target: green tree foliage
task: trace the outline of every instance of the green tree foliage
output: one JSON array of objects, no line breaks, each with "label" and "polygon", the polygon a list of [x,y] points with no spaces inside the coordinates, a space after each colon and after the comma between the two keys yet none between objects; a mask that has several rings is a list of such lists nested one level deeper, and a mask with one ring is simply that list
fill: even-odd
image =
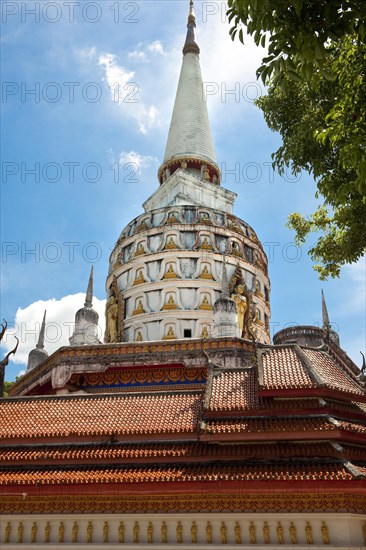
[{"label": "green tree foliage", "polygon": [[8,397],[8,393],[11,387],[13,386],[14,382],[9,382],[5,381],[4,384],[4,397]]},{"label": "green tree foliage", "polygon": [[321,264],[315,266],[321,277],[338,276],[342,265],[354,262],[362,256],[366,249],[366,27],[364,20],[366,15],[366,2],[362,0],[299,0],[291,2],[283,0],[229,0],[228,15],[233,24],[230,32],[233,38],[238,34],[243,41],[242,24],[246,25],[248,33],[254,36],[255,44],[264,46],[268,39],[268,56],[263,59],[256,74],[269,86],[267,95],[256,102],[263,111],[267,123],[272,130],[280,132],[284,143],[273,156],[275,165],[280,173],[289,165],[295,174],[305,169],[315,177],[318,187],[318,196],[323,195],[324,204],[308,218],[296,213],[290,216],[289,226],[295,230],[297,243],[304,243],[310,232],[320,231],[317,243],[310,251],[311,258]]}]

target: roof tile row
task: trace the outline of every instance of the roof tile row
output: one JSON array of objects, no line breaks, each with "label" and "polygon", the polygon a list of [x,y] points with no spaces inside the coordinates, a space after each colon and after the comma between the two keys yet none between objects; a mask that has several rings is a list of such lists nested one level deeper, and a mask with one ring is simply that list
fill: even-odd
[{"label": "roof tile row", "polygon": [[318,373],[330,389],[331,388],[337,390],[349,392],[360,395],[363,393],[359,387],[338,365],[326,352],[307,349],[303,349],[303,352],[310,362],[312,366]]},{"label": "roof tile row", "polygon": [[5,401],[2,403],[0,421],[0,438],[17,438],[62,437],[72,435],[91,435],[177,433],[191,432],[195,431],[201,403],[199,394],[170,394],[122,395],[107,397],[61,399],[57,398],[32,398]]},{"label": "roof tile row", "polygon": [[0,485],[27,485],[31,484],[44,485],[73,484],[100,483],[133,483],[156,482],[248,481],[276,481],[287,480],[291,481],[314,480],[351,480],[355,477],[341,463],[300,463],[246,464],[186,465],[164,467],[160,466],[140,468],[133,467],[129,468],[117,467],[73,469],[7,470],[0,471]]},{"label": "roof tile row", "polygon": [[262,354],[263,384],[264,389],[285,389],[314,388],[316,385],[309,376],[295,350],[289,347],[283,348],[274,348],[267,351]]},{"label": "roof tile row", "polygon": [[[22,463],[56,461],[117,460],[132,461],[147,460],[152,461],[201,459],[203,461],[216,457],[222,459],[226,457],[255,458],[267,457],[276,458],[288,457],[321,456],[330,457],[338,454],[334,447],[329,443],[310,443],[304,444],[277,443],[271,444],[220,445],[200,443],[182,444],[159,444],[147,446],[135,445],[113,445],[54,446],[4,448],[0,450],[0,463]],[[363,456],[359,451],[355,456]],[[363,454],[366,455],[366,449]],[[351,453],[352,449],[347,452]]]}]

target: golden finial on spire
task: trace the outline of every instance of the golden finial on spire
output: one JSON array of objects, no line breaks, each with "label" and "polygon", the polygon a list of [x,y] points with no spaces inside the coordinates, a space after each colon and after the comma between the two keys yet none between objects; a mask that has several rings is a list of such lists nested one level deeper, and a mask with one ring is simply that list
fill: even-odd
[{"label": "golden finial on spire", "polygon": [[190,0],[190,7],[187,26],[188,30],[185,44],[183,50],[184,55],[189,52],[199,54],[200,51],[198,46],[195,41],[195,34],[196,20],[195,16],[193,0]]},{"label": "golden finial on spire", "polygon": [[193,0],[190,0],[190,6],[188,20],[188,24],[192,23],[195,24],[196,16],[195,18],[194,4]]}]

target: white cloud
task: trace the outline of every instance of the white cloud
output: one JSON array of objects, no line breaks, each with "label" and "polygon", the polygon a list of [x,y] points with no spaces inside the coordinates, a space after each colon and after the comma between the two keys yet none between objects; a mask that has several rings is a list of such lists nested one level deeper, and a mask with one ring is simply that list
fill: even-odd
[{"label": "white cloud", "polygon": [[109,53],[99,55],[98,64],[103,67],[105,74],[105,80],[110,90],[112,101],[117,104],[122,108],[125,115],[130,116],[138,122],[140,132],[146,134],[149,129],[159,124],[157,108],[153,105],[146,105],[141,99],[141,86],[136,82],[132,80],[135,76],[135,71],[129,71],[119,64],[116,55]]},{"label": "white cloud", "polygon": [[129,71],[117,64],[117,59],[115,55],[108,53],[106,54],[99,55],[98,62],[105,70],[105,79],[111,92],[112,99],[117,103],[121,103],[127,94],[124,91],[135,74],[133,71]]},{"label": "white cloud", "polygon": [[[29,352],[35,348],[37,342],[44,311],[47,310],[46,319],[45,346],[46,351],[50,354],[54,352],[62,346],[69,346],[69,338],[72,334],[75,314],[84,304],[85,298],[85,293],[79,293],[77,294],[65,296],[58,300],[53,298],[49,300],[34,302],[24,309],[20,308],[17,310],[14,325],[10,326],[3,339],[4,351],[2,355],[15,347],[15,340],[14,335],[19,338],[19,346],[15,356],[11,356],[11,361],[16,364],[27,364],[28,356]],[[99,313],[99,338],[103,340],[105,325],[105,317],[104,313],[106,301],[93,297],[93,308]],[[11,379],[11,373],[9,373],[7,379]]]},{"label": "white cloud", "polygon": [[131,52],[129,52],[128,57],[131,59],[135,59],[141,61],[147,61],[146,53],[143,51],[135,50]]},{"label": "white cloud", "polygon": [[144,156],[134,151],[124,152],[126,151],[121,151],[119,158],[120,165],[126,166],[128,164],[132,164],[136,166],[137,170],[141,171],[142,168],[147,168],[153,164],[157,164],[159,160],[155,157],[149,156]]},{"label": "white cloud", "polygon": [[[238,105],[249,107],[255,99],[264,93],[265,89],[262,83],[256,79],[256,70],[261,63],[261,59],[266,55],[266,50],[255,45],[252,38],[244,35],[244,45],[236,38],[233,42],[229,35],[230,25],[219,10],[211,16],[205,13],[206,6],[204,2],[198,6],[197,21],[197,41],[201,49],[201,63],[204,82],[212,82],[216,84],[215,92],[209,99],[209,109],[213,114],[221,119],[232,115],[237,116],[237,109]],[[202,7],[202,14],[198,13]],[[236,93],[229,93],[234,89]]]},{"label": "white cloud", "polygon": [[137,49],[131,52],[129,52],[128,56],[130,59],[134,59],[140,61],[146,62],[150,62],[151,58],[150,54],[156,54],[164,56],[166,55],[162,43],[158,40],[146,45],[141,44],[143,43],[138,44]]},{"label": "white cloud", "polygon": [[94,47],[91,47],[89,48],[78,49],[77,51],[77,55],[82,59],[93,59],[96,55],[96,48]]},{"label": "white cloud", "polygon": [[147,50],[153,53],[156,53],[161,55],[165,55],[165,52],[163,46],[159,40],[158,40],[151,43],[147,46]]}]

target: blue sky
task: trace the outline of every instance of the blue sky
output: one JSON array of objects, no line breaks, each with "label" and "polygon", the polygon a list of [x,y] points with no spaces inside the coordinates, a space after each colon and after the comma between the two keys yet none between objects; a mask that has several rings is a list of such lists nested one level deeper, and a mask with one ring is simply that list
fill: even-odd
[{"label": "blue sky", "polygon": [[[45,308],[48,312],[49,328],[46,335],[46,348],[50,352],[67,343],[76,310],[82,307],[90,268],[94,263],[95,281],[95,306],[103,317],[108,257],[115,241],[126,224],[142,212],[141,204],[157,187],[157,169],[163,157],[180,68],[189,0],[102,1],[90,2],[83,0],[76,2],[2,1],[2,135],[1,235],[2,241],[1,281],[1,317],[16,325],[7,336],[2,353],[14,344],[12,333],[17,332],[21,342],[16,358],[8,367],[6,378],[11,380],[24,369],[28,352],[35,344],[35,336]],[[292,324],[321,324],[320,288],[324,289],[331,321],[339,332],[342,346],[359,365],[361,350],[365,351],[365,260],[343,269],[340,279],[320,283],[307,255],[312,240],[301,250],[294,247],[293,234],[285,226],[288,214],[294,211],[310,214],[319,202],[314,196],[315,184],[308,175],[279,177],[271,168],[271,155],[281,143],[279,136],[269,131],[253,99],[264,92],[262,84],[256,81],[255,70],[265,52],[259,49],[247,37],[245,46],[231,41],[225,14],[225,2],[196,2],[197,40],[201,48],[201,65],[218,162],[223,171],[223,186],[237,193],[235,214],[251,224],[258,234],[269,257],[269,272],[271,280],[272,333]]]}]

